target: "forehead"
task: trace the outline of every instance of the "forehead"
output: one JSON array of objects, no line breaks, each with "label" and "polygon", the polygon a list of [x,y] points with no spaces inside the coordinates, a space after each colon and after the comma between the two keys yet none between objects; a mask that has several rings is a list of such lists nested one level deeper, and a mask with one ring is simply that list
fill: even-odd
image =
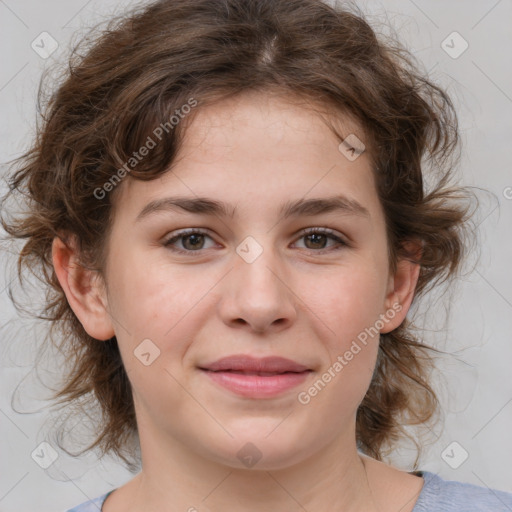
[{"label": "forehead", "polygon": [[169,195],[217,197],[230,204],[247,203],[268,207],[274,205],[277,211],[284,202],[305,197],[332,196],[338,192],[344,193],[361,203],[372,203],[375,199],[373,175],[368,154],[364,152],[355,160],[348,159],[339,148],[341,139],[327,126],[330,121],[341,137],[352,135],[364,140],[361,128],[346,115],[328,116],[323,107],[301,98],[257,92],[252,92],[202,107],[198,106],[192,122],[188,125],[179,153],[167,173],[152,181],[125,180],[119,201],[140,209],[149,201]]},{"label": "forehead", "polygon": [[260,156],[259,147],[272,148],[273,153],[279,153],[280,148],[284,154],[290,147],[300,148],[307,144],[308,153],[315,157],[315,151],[321,154],[324,146],[337,146],[340,142],[332,131],[326,138],[329,130],[326,122],[331,122],[342,138],[352,133],[358,133],[363,138],[361,128],[354,119],[340,113],[333,115],[333,111],[326,105],[319,104],[300,96],[275,92],[251,91],[199,109],[189,129],[185,132],[184,143],[184,152],[188,152],[188,158],[198,157],[203,153],[207,153],[209,158],[228,156],[231,148],[242,151],[249,156],[254,153]]}]

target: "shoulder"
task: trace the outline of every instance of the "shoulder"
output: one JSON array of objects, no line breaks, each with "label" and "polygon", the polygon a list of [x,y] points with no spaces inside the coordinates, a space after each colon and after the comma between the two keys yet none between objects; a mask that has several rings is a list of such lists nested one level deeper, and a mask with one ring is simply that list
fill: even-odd
[{"label": "shoulder", "polygon": [[66,511],[67,512],[97,512],[101,511],[101,508],[108,495],[114,491],[112,490],[102,495],[78,505],[73,508]]},{"label": "shoulder", "polygon": [[425,481],[421,492],[414,508],[412,512],[460,512],[462,509],[465,512],[487,512],[491,510],[494,512],[508,512],[512,511],[512,493],[477,485],[444,479],[436,474],[428,471],[421,471],[423,477]]}]

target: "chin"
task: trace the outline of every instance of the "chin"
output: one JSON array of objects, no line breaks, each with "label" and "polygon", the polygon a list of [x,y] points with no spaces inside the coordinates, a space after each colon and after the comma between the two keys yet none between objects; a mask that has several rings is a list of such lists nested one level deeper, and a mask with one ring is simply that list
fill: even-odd
[{"label": "chin", "polygon": [[[310,448],[305,442],[307,437],[303,435],[292,435],[285,429],[278,431],[285,423],[276,429],[279,422],[274,420],[270,422],[266,422],[263,428],[260,422],[257,428],[236,431],[228,429],[234,437],[227,446],[222,447],[213,457],[216,461],[234,469],[245,469],[249,471],[268,470],[278,470],[285,469],[301,462],[314,452],[313,439]],[[255,435],[250,434],[253,430]]]}]

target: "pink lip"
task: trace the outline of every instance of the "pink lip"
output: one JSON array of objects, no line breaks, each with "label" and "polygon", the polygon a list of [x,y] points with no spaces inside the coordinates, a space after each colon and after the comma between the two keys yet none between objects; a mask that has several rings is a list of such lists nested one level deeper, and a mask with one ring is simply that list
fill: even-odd
[{"label": "pink lip", "polygon": [[213,381],[235,393],[242,396],[254,398],[268,398],[277,395],[302,383],[312,371],[308,370],[298,373],[286,373],[266,376],[260,375],[236,373],[231,371],[215,371],[203,370]]},{"label": "pink lip", "polygon": [[277,357],[267,357],[259,359],[241,354],[220,359],[213,363],[201,368],[215,383],[239,395],[254,398],[267,398],[275,396],[302,383],[312,371],[305,366],[288,359]]},{"label": "pink lip", "polygon": [[274,356],[270,356],[262,358],[256,358],[243,354],[234,355],[222,358],[212,363],[200,368],[213,371],[225,371],[227,370],[253,372],[275,372],[279,373],[290,372],[302,372],[310,369],[306,366],[302,365],[292,360],[281,357]]}]

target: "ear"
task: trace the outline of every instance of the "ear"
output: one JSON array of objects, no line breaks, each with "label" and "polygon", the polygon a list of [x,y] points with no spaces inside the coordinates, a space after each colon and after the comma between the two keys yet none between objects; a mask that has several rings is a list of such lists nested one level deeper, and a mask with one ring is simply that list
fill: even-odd
[{"label": "ear", "polygon": [[60,237],[55,237],[52,246],[52,261],[58,279],[70,306],[87,333],[92,337],[99,340],[106,340],[114,337],[114,331],[108,310],[108,306],[104,284],[100,275],[96,271],[87,269],[79,263],[78,252],[74,243],[65,243]]},{"label": "ear", "polygon": [[[395,329],[402,323],[406,316],[412,302],[418,279],[420,270],[420,264],[412,262],[405,258],[402,258],[398,261],[396,273],[389,278],[385,302],[385,310],[384,314],[388,320],[380,331],[381,334],[387,333]],[[409,253],[414,255],[414,259],[419,261],[422,250],[422,241],[409,241],[404,243],[404,247]]]}]

